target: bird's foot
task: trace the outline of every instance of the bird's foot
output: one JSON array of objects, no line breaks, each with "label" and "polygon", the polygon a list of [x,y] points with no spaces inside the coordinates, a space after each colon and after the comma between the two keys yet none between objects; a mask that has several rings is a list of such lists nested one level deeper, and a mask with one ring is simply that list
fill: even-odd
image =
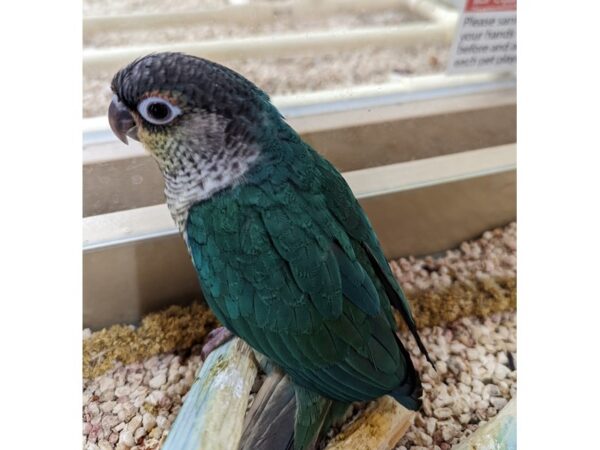
[{"label": "bird's foot", "polygon": [[211,331],[207,336],[206,341],[202,348],[201,352],[201,356],[204,361],[207,358],[211,352],[231,339],[233,335],[229,330],[223,327],[219,327]]}]

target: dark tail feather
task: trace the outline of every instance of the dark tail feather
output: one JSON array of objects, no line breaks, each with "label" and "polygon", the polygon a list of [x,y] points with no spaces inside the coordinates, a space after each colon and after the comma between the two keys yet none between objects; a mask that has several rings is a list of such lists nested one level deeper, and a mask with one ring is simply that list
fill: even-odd
[{"label": "dark tail feather", "polygon": [[364,247],[373,267],[375,270],[378,277],[382,283],[386,293],[391,303],[401,314],[411,333],[414,337],[421,353],[424,354],[427,360],[435,370],[435,366],[426,349],[417,331],[415,322],[407,306],[408,304],[401,289],[395,289],[379,264],[377,259],[371,250],[368,245],[364,244]]},{"label": "dark tail feather", "polygon": [[397,336],[395,336],[397,342],[406,362],[406,369],[405,378],[400,386],[395,389],[392,392],[388,393],[401,404],[408,409],[416,411],[421,408],[422,387],[420,379],[412,363],[412,361],[408,352],[402,344]]},{"label": "dark tail feather", "polygon": [[284,450],[293,437],[296,405],[294,388],[288,377],[283,374],[279,369],[273,369],[267,376],[255,397],[251,407],[247,414],[240,443],[239,450]]}]

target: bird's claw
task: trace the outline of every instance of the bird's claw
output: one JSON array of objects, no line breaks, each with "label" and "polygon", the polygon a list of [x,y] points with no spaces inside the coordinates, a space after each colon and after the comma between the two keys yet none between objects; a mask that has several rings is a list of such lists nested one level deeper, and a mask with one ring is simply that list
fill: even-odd
[{"label": "bird's claw", "polygon": [[213,330],[207,335],[205,343],[202,348],[201,352],[201,356],[202,360],[206,360],[211,352],[231,339],[233,335],[230,331],[223,327],[220,327]]}]

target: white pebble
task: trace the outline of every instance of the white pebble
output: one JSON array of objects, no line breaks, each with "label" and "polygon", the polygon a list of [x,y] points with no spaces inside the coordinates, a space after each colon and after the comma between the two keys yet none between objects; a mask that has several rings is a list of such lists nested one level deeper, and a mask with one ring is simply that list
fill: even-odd
[{"label": "white pebble", "polygon": [[458,388],[462,395],[463,394],[467,394],[471,391],[471,387],[461,382],[459,383],[458,384]]},{"label": "white pebble", "polygon": [[452,353],[460,355],[465,348],[466,348],[465,345],[459,342],[455,342],[450,345],[450,350]]},{"label": "white pebble", "polygon": [[484,388],[484,384],[479,380],[478,379],[474,379],[472,383],[472,389],[473,393],[480,394],[482,394]]},{"label": "white pebble", "polygon": [[459,377],[459,380],[463,383],[467,385],[471,385],[472,381],[472,379],[470,375],[466,372],[462,372]]},{"label": "white pebble", "polygon": [[91,418],[90,423],[92,426],[96,426],[99,425],[102,419],[102,417],[103,416],[99,415]]},{"label": "white pebble", "polygon": [[127,430],[133,433],[134,433],[137,428],[142,424],[142,417],[139,415],[135,415],[130,421],[127,425]]},{"label": "white pebble", "polygon": [[116,426],[120,422],[118,417],[111,414],[108,414],[102,417],[102,419],[101,424],[103,429],[108,432],[111,429]]},{"label": "white pebble", "polygon": [[420,431],[418,435],[419,440],[421,444],[426,445],[424,446],[429,447],[432,445],[433,441],[432,437],[422,431]]},{"label": "white pebble", "polygon": [[431,417],[426,420],[426,428],[427,432],[429,435],[433,435],[435,431],[437,423],[437,421],[433,418]]},{"label": "white pebble", "polygon": [[147,412],[143,415],[142,421],[144,429],[149,432],[150,431],[156,426],[156,421],[153,415]]},{"label": "white pebble", "polygon": [[149,386],[154,389],[158,389],[163,386],[166,382],[166,377],[165,373],[160,373],[149,381]]},{"label": "white pebble", "polygon": [[131,388],[128,386],[120,386],[115,389],[115,396],[118,397],[124,397],[129,395],[131,391]]},{"label": "white pebble", "polygon": [[448,367],[445,361],[439,361],[437,362],[436,363],[436,368],[440,375],[445,375],[448,371]]},{"label": "white pebble", "polygon": [[430,416],[432,413],[432,407],[431,402],[428,397],[424,397],[422,403],[423,410],[426,415]]},{"label": "white pebble", "polygon": [[462,413],[459,417],[459,422],[464,425],[465,425],[469,423],[471,419],[471,415],[467,413],[463,414]]},{"label": "white pebble", "polygon": [[462,413],[466,413],[470,410],[469,405],[466,400],[462,398],[458,398],[452,405],[451,408],[455,416],[458,416],[462,414]]},{"label": "white pebble", "polygon": [[439,419],[443,419],[450,418],[452,415],[452,411],[450,408],[444,407],[446,408],[436,408],[433,412],[434,416]]},{"label": "white pebble", "polygon": [[488,405],[488,402],[483,400],[478,402],[477,402],[475,406],[478,409],[486,409]]},{"label": "white pebble", "polygon": [[166,429],[168,425],[168,421],[166,417],[162,415],[159,415],[156,419],[156,423],[159,428],[164,430],[165,429]]},{"label": "white pebble", "polygon": [[452,403],[452,399],[447,393],[443,392],[441,392],[435,399],[433,402],[433,406],[436,408],[440,408],[451,404]]},{"label": "white pebble", "polygon": [[147,403],[148,403],[154,406],[158,405],[164,398],[165,396],[164,392],[163,392],[159,390],[154,390],[146,399]]},{"label": "white pebble", "polygon": [[107,441],[106,440],[102,440],[98,442],[98,447],[99,445],[100,450],[113,450],[113,446]]},{"label": "white pebble", "polygon": [[102,393],[109,391],[113,391],[115,388],[115,381],[112,377],[105,376],[100,379],[99,386],[99,391]]},{"label": "white pebble", "polygon": [[137,442],[144,436],[146,435],[146,431],[143,427],[139,427],[134,433],[134,440]]},{"label": "white pebble", "polygon": [[494,397],[490,399],[490,403],[492,406],[498,410],[500,410],[507,404],[507,400],[505,398],[499,397]]},{"label": "white pebble", "polygon": [[445,424],[441,427],[442,431],[442,437],[446,442],[451,441],[460,431],[460,427],[457,425],[453,423],[448,423],[446,424]]},{"label": "white pebble", "polygon": [[466,370],[466,366],[465,363],[459,358],[454,356],[449,359],[448,363],[448,367],[452,373],[456,376],[457,376],[462,372]]},{"label": "white pebble", "polygon": [[116,405],[116,402],[114,401],[108,401],[100,404],[100,408],[104,413],[108,413],[112,412],[112,411]]},{"label": "white pebble", "polygon": [[478,360],[480,356],[480,353],[478,349],[476,348],[467,348],[466,353],[467,358],[472,361]]},{"label": "white pebble", "polygon": [[498,364],[495,368],[494,373],[493,371],[495,377],[499,380],[504,380],[509,373],[510,373],[510,369],[504,365],[502,364]]},{"label": "white pebble", "polygon": [[120,433],[119,438],[119,444],[123,444],[129,447],[131,447],[135,444],[132,432],[128,430],[124,430]]},{"label": "white pebble", "polygon": [[87,405],[87,412],[92,416],[97,416],[100,414],[100,410],[98,404],[95,402],[93,402]]},{"label": "white pebble", "polygon": [[491,384],[487,384],[484,389],[482,399],[486,400],[492,397],[499,397],[501,394],[500,390],[497,385]]}]

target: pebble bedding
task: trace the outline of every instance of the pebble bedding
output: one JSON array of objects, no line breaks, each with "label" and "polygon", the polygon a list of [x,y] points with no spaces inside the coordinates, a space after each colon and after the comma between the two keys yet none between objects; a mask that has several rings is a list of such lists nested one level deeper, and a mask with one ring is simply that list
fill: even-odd
[{"label": "pebble bedding", "polygon": [[[384,82],[409,75],[435,73],[445,70],[449,49],[448,44],[418,44],[413,46],[390,49],[373,47],[348,51],[311,54],[291,54],[285,57],[271,57],[247,59],[233,59],[225,64],[254,82],[271,96]],[[84,50],[129,46],[146,45],[163,45],[171,43],[246,37],[244,36],[308,32],[316,30],[337,30],[368,26],[383,26],[403,24],[425,20],[404,8],[400,7],[384,11],[355,14],[341,12],[323,17],[295,19],[285,16],[258,25],[228,24],[218,23],[178,26],[156,27],[152,29],[97,32],[84,36]],[[84,4],[84,16],[121,14],[130,13],[197,10],[222,5],[228,3],[220,0],[197,2],[187,1],[165,4],[156,1],[142,2],[135,0],[112,0],[105,2],[86,0]],[[114,71],[100,71],[83,75],[83,117],[97,117],[105,114],[111,97],[110,84]]]},{"label": "pebble bedding", "polygon": [[[478,239],[467,242],[439,257],[403,258],[389,263],[405,288],[414,311],[421,335],[437,367],[436,373],[420,354],[413,339],[404,331],[402,337],[422,378],[424,391],[423,408],[395,450],[449,449],[494,416],[516,393],[516,223],[486,232]],[[151,450],[158,449],[175,418],[201,364],[200,351],[206,333],[216,326],[213,315],[200,304],[185,308],[176,307],[148,316],[139,327],[122,325],[95,332],[84,330],[83,449]],[[359,415],[362,407],[357,404],[353,417]]]}]

